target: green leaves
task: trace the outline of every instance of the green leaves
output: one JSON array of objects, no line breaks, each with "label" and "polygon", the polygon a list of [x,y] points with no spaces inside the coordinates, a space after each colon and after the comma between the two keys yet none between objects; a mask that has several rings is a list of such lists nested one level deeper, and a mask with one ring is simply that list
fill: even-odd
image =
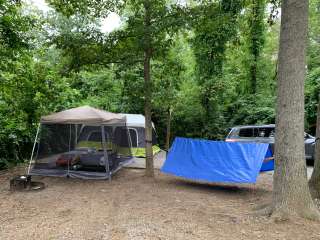
[{"label": "green leaves", "polygon": [[[37,124],[41,115],[85,104],[115,112],[143,113],[145,98],[143,61],[146,49],[151,49],[152,112],[160,143],[164,142],[165,136],[166,116],[169,109],[172,113],[172,136],[201,137],[215,139],[221,139],[225,136],[227,128],[236,125],[264,123],[274,123],[275,87],[279,25],[276,18],[272,18],[273,26],[267,25],[266,4],[272,2],[277,10],[279,1],[258,0],[254,1],[227,0],[215,1],[194,1],[179,5],[175,1],[137,0],[118,1],[108,0],[98,1],[50,0],[49,3],[58,11],[51,11],[43,15],[30,9],[22,9],[19,1],[8,1],[0,0],[0,54],[2,60],[0,64],[0,150],[3,154],[0,158],[0,168],[22,161],[29,156]],[[311,0],[310,5],[310,27],[308,57],[308,74],[306,82],[306,113],[307,127],[311,128],[315,120],[315,108],[319,98],[320,84],[319,9],[317,0]],[[101,33],[99,20],[112,12],[116,12],[121,15],[123,25],[118,30],[107,34]],[[252,66],[256,66],[256,91],[251,91]],[[146,10],[145,4],[149,4],[148,11],[151,24],[145,25]]]},{"label": "green leaves", "polygon": [[235,39],[237,32],[237,26],[238,15],[242,7],[241,1],[233,1],[212,2],[199,5],[192,10],[193,16],[191,24],[193,25],[194,35],[192,42],[197,65],[197,73],[201,90],[201,98],[202,105],[205,110],[205,117],[203,120],[204,129],[203,136],[214,136],[213,131],[219,131],[216,126],[222,122],[219,116],[220,101],[223,101],[220,94],[225,86],[220,80],[223,73],[223,66],[227,44]]},{"label": "green leaves", "polygon": [[125,1],[105,0],[52,0],[48,0],[48,3],[58,11],[68,17],[78,14],[85,16],[85,15],[89,16],[98,17],[106,17],[110,12],[114,12],[118,10],[123,6],[124,2]]}]

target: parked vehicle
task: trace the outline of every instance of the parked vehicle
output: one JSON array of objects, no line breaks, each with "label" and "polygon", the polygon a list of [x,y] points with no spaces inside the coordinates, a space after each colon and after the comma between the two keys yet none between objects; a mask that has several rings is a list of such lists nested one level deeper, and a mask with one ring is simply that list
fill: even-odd
[{"label": "parked vehicle", "polygon": [[[247,142],[268,143],[271,145],[272,150],[274,150],[274,143],[275,127],[274,123],[269,125],[245,126],[241,126],[233,127],[230,131],[226,138],[226,142]],[[305,133],[305,154],[307,162],[313,163],[314,161],[315,138],[309,134]]]}]

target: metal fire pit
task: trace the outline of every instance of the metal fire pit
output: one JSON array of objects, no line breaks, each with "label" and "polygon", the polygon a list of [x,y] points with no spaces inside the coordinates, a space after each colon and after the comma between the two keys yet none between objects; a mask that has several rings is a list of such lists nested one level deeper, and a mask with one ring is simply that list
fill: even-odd
[{"label": "metal fire pit", "polygon": [[45,186],[44,183],[40,182],[35,182],[31,181],[31,176],[25,175],[21,175],[15,177],[10,180],[10,190],[13,191],[25,191],[36,190],[40,190],[44,189]]}]

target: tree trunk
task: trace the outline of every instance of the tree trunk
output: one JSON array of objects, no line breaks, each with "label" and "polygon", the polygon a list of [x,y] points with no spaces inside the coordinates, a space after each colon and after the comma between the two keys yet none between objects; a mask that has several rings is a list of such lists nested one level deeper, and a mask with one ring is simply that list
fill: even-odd
[{"label": "tree trunk", "polygon": [[276,136],[275,139],[275,156],[276,162],[274,175],[273,194],[272,215],[275,219],[282,220],[287,219],[292,216],[298,216],[310,219],[320,220],[319,213],[313,202],[308,188],[304,144],[304,88],[305,68],[306,44],[308,25],[308,0],[282,0],[281,26],[279,56],[279,62],[277,94]]},{"label": "tree trunk", "polygon": [[151,104],[152,88],[150,72],[150,64],[152,51],[151,50],[151,44],[150,27],[151,23],[150,14],[150,5],[148,0],[144,1],[145,16],[144,23],[145,27],[144,46],[144,75],[145,107],[145,140],[146,162],[146,176],[150,177],[154,177],[153,151],[152,148],[152,132],[151,109]]},{"label": "tree trunk", "polygon": [[259,45],[260,44],[258,40],[257,33],[257,29],[259,22],[256,22],[260,20],[258,15],[259,13],[259,6],[256,5],[260,4],[260,2],[260,1],[253,0],[252,7],[251,22],[252,20],[251,27],[251,34],[250,38],[251,42],[251,52],[253,56],[253,60],[250,67],[250,78],[251,82],[250,91],[251,95],[256,93],[257,79],[257,70],[258,58],[260,53],[258,44]]},{"label": "tree trunk", "polygon": [[265,41],[265,34],[264,36],[265,28],[264,26],[265,22],[265,17],[264,19],[265,14],[266,0],[252,0],[251,4],[250,27],[250,39],[249,37],[250,45],[249,49],[253,58],[251,63],[250,70],[250,93],[256,94],[257,90],[257,86],[258,76],[257,78],[258,70],[258,64],[260,57]]},{"label": "tree trunk", "polygon": [[171,118],[172,112],[171,108],[169,108],[167,113],[167,117],[166,132],[166,137],[165,150],[168,151],[170,147],[170,143],[171,131]]},{"label": "tree trunk", "polygon": [[250,68],[251,82],[251,93],[254,94],[256,93],[257,89],[257,67],[258,57],[256,56],[254,56],[254,60]]},{"label": "tree trunk", "polygon": [[316,135],[315,153],[314,164],[314,169],[310,180],[309,183],[311,193],[314,198],[320,198],[320,144],[319,140],[320,134],[320,98],[319,100],[317,110],[317,116]]}]

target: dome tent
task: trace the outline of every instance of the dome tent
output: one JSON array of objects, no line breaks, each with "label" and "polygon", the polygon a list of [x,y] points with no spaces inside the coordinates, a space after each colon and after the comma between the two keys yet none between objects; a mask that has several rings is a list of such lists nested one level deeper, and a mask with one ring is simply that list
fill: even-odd
[{"label": "dome tent", "polygon": [[[128,130],[129,130],[132,145],[131,152],[132,150],[132,155],[136,157],[145,157],[145,118],[143,115],[139,114],[120,114],[125,117],[126,117]],[[160,150],[159,146],[157,144],[157,140],[155,128],[153,122],[152,125],[152,142],[153,154],[157,154]]]},{"label": "dome tent", "polygon": [[[131,143],[129,135],[129,131],[126,125],[126,117],[122,115],[108,112],[87,106],[83,106],[67,110],[42,117],[39,126],[28,170],[28,174],[33,175],[58,176],[66,176],[84,178],[96,178],[107,179],[124,165],[130,163],[132,159],[131,148]],[[126,149],[125,153],[122,149]]]}]

